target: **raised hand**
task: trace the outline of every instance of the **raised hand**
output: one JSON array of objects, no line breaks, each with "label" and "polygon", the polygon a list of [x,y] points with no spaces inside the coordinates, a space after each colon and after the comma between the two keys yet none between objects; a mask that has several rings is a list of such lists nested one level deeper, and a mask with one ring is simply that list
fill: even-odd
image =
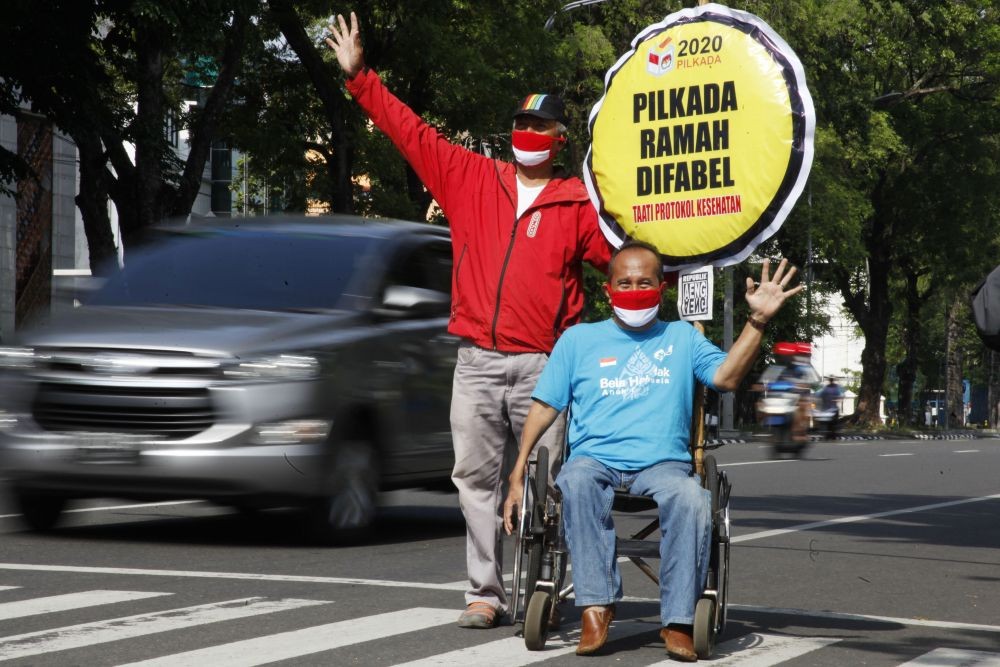
[{"label": "raised hand", "polygon": [[767,323],[780,309],[786,300],[803,290],[805,286],[801,284],[793,288],[785,289],[798,270],[794,266],[788,267],[787,259],[782,259],[772,278],[770,274],[770,261],[765,259],[762,266],[761,278],[759,284],[755,283],[749,276],[747,280],[746,300],[750,308],[751,316],[760,323]]},{"label": "raised hand", "polygon": [[331,36],[324,39],[327,45],[336,54],[338,62],[349,79],[353,78],[364,68],[365,64],[356,14],[351,11],[350,18],[351,23],[349,29],[343,15],[337,14],[336,23],[327,27]]}]

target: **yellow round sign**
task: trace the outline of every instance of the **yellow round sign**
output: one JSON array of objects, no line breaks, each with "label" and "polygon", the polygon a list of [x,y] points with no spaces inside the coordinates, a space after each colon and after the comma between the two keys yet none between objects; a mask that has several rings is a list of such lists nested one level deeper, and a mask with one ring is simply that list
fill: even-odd
[{"label": "yellow round sign", "polygon": [[802,68],[791,48],[757,16],[711,3],[675,13],[640,33],[632,42],[632,48],[607,72],[605,93],[590,114],[591,146],[586,159],[585,179],[606,236],[616,247],[629,238],[650,242],[662,252],[666,264],[673,268],[704,264],[726,265],[742,261],[763,241],[776,232],[803,190],[813,157],[814,111]]}]

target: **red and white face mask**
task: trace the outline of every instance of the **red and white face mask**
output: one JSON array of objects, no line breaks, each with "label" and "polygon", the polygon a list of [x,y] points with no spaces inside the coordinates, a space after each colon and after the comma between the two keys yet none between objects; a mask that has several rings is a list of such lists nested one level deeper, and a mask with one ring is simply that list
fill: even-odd
[{"label": "red and white face mask", "polygon": [[609,296],[614,313],[623,324],[635,328],[645,326],[655,319],[659,311],[661,296],[666,283],[661,283],[658,288],[652,289],[616,291],[606,284],[606,290]]},{"label": "red and white face mask", "polygon": [[555,156],[558,149],[565,141],[565,137],[556,137],[546,134],[523,130],[512,130],[512,145],[515,158],[517,162],[525,166],[536,166]]}]

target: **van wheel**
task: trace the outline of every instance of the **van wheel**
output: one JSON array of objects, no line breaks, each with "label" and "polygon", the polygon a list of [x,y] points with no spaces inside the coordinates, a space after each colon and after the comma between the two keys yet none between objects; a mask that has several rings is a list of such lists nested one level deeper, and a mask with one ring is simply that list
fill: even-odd
[{"label": "van wheel", "polygon": [[377,512],[380,475],[376,449],[370,442],[359,440],[338,442],[325,477],[325,495],[314,500],[310,509],[312,534],[324,544],[354,544],[369,537]]},{"label": "van wheel", "polygon": [[40,532],[50,531],[56,526],[67,503],[67,497],[60,495],[46,493],[20,487],[15,487],[12,492],[15,502],[21,513],[23,523],[32,530]]}]

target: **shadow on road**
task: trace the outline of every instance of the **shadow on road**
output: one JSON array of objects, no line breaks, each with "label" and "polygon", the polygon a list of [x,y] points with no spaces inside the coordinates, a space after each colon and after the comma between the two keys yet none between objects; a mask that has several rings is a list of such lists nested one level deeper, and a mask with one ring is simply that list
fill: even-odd
[{"label": "shadow on road", "polygon": [[[966,501],[970,499],[954,496],[930,496],[903,494],[868,494],[861,496],[799,495],[772,495],[752,497],[732,496],[733,523],[738,529],[737,539],[743,534],[769,530],[790,528],[810,522],[801,520],[802,516],[814,517],[814,521],[833,520],[846,517],[865,516],[887,512],[900,512],[889,516],[838,523],[809,530],[810,534],[835,534],[862,539],[868,543],[941,545],[968,548],[995,548],[1000,542],[1000,525],[994,520],[1000,512],[1000,498],[976,501],[942,507],[945,503]],[[789,520],[787,508],[794,508],[798,520]],[[903,511],[928,506],[938,506],[911,512]]]},{"label": "shadow on road", "polygon": [[[307,521],[303,513],[291,510],[250,511],[196,516],[169,514],[161,510],[142,513],[132,510],[103,513],[115,522],[96,525],[71,525],[54,530],[46,536],[71,540],[84,540],[158,544],[179,544],[244,547],[248,546],[317,547],[316,541],[309,533]],[[459,509],[450,507],[392,506],[380,510],[370,537],[357,545],[361,547],[383,544],[394,544],[460,537],[465,535],[465,523]]]}]

